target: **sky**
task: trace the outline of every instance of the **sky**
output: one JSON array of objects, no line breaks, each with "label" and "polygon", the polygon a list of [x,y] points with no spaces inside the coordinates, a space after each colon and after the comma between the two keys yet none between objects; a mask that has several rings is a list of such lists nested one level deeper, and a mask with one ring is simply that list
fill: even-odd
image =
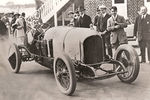
[{"label": "sky", "polygon": [[14,2],[16,4],[29,4],[33,3],[31,4],[35,3],[35,0],[0,0],[0,5],[4,5],[8,2]]}]

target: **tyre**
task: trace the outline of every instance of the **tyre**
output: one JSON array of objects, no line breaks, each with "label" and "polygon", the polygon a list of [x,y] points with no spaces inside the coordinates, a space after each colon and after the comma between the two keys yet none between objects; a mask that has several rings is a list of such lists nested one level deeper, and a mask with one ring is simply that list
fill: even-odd
[{"label": "tyre", "polygon": [[120,67],[121,68],[117,71],[128,71],[126,73],[120,74],[117,75],[119,79],[123,82],[127,83],[131,83],[136,80],[137,77],[139,73],[140,67],[139,59],[137,53],[133,47],[129,45],[125,44],[124,44],[120,46],[119,46],[116,51],[114,57],[114,59],[120,62],[124,65],[125,70],[124,69]]},{"label": "tyre", "polygon": [[9,49],[8,56],[8,60],[10,64],[10,69],[11,67],[12,72],[17,73],[20,71],[21,61],[21,56],[18,46],[16,44],[12,44]]},{"label": "tyre", "polygon": [[72,95],[74,92],[76,88],[76,78],[75,69],[70,58],[65,54],[64,55],[57,57],[55,61],[54,62],[54,73],[57,85],[62,93],[66,94],[67,95]]}]

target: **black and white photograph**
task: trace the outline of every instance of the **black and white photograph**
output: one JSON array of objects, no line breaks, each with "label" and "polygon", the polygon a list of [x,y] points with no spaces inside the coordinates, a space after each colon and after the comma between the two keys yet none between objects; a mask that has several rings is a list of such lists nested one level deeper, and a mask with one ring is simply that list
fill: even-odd
[{"label": "black and white photograph", "polygon": [[1,0],[0,3],[0,100],[149,100],[150,98],[150,19],[150,0]]}]

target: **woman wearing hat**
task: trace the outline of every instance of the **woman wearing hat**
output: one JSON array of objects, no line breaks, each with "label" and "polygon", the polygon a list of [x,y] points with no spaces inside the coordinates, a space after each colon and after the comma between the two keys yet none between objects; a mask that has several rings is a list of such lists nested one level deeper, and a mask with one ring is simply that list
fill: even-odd
[{"label": "woman wearing hat", "polygon": [[20,14],[19,13],[15,13],[12,17],[11,23],[10,23],[12,28],[12,32],[14,36],[14,33],[17,27],[16,23],[15,23],[18,18],[19,18]]},{"label": "woman wearing hat", "polygon": [[21,45],[19,44],[24,45],[25,44],[25,40],[26,36],[24,29],[24,19],[23,21],[22,17],[18,17],[20,18],[17,18],[15,24],[16,26],[15,35],[17,42],[17,44]]}]

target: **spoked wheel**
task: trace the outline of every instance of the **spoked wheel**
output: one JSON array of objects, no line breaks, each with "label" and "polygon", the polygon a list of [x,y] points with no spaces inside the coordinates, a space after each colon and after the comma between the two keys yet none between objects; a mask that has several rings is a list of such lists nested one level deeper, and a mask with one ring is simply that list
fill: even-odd
[{"label": "spoked wheel", "polygon": [[8,60],[11,66],[10,65],[11,70],[15,73],[18,73],[20,69],[21,63],[21,56],[18,46],[16,44],[12,44],[9,49],[8,56]]},{"label": "spoked wheel", "polygon": [[118,68],[120,66],[115,67],[119,69],[117,70],[120,72],[125,72],[126,70],[126,73],[120,74],[118,74],[118,77],[122,82],[131,83],[136,79],[139,73],[140,66],[139,61],[139,59],[137,53],[134,48],[126,44],[119,46],[116,51],[115,54],[115,60],[119,61],[124,65],[124,69],[123,67]]},{"label": "spoked wheel", "polygon": [[64,55],[59,57],[55,60],[54,67],[54,73],[56,81],[57,84],[62,93],[66,94],[67,95],[72,95],[74,92],[76,88],[76,80],[75,69],[70,58],[66,55]]}]

